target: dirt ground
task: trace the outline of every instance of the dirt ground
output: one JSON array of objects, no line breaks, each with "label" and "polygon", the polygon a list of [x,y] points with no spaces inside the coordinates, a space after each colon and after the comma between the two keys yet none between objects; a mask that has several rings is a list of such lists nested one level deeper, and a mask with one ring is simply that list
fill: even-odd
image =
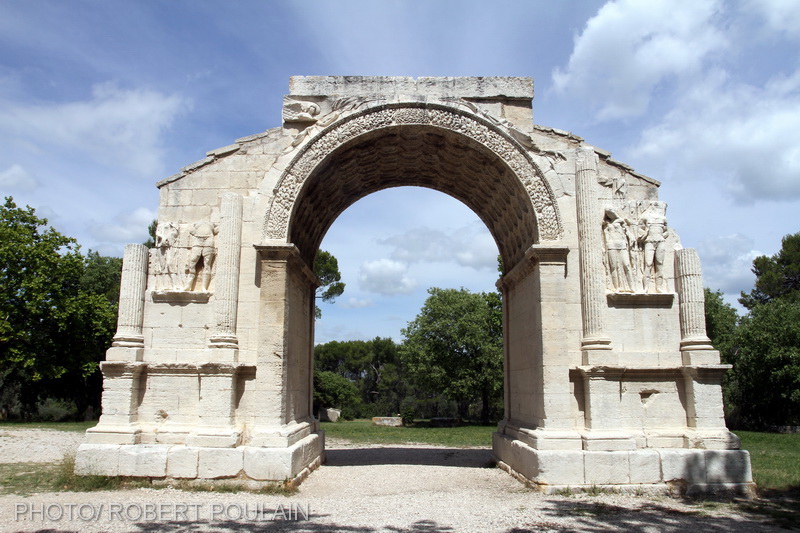
[{"label": "dirt ground", "polygon": [[[546,496],[525,487],[500,469],[492,467],[489,448],[447,448],[422,445],[359,446],[343,441],[328,441],[327,463],[314,472],[294,495],[280,496],[248,493],[190,492],[167,488],[76,493],[62,492],[0,496],[0,531],[237,531],[450,532],[594,531],[717,531],[721,532],[784,531],[766,515],[746,513],[738,503],[726,501],[691,501],[662,496],[639,496],[612,493]],[[0,463],[56,461],[80,445],[82,434],[42,430],[26,429],[22,430],[0,430]]]}]

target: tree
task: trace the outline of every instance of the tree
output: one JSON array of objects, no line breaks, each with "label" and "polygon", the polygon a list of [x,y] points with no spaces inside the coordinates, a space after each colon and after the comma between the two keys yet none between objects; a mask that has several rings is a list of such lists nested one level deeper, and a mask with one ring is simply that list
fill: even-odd
[{"label": "tree", "polygon": [[148,226],[148,238],[143,244],[148,248],[154,248],[156,240],[156,233],[158,222],[157,220],[153,220]]},{"label": "tree", "polygon": [[739,318],[737,311],[729,304],[724,301],[722,293],[705,288],[704,290],[705,298],[705,321],[707,334],[715,348],[720,351],[724,362],[729,358],[733,343]]},{"label": "tree", "polygon": [[800,425],[800,301],[784,298],[779,298],[770,302],[757,305],[743,318],[735,336],[731,362],[733,366],[730,391],[732,403],[736,406],[741,422],[746,426],[757,428],[772,425]]},{"label": "tree", "polygon": [[460,417],[466,418],[470,402],[479,401],[481,406],[481,421],[488,423],[491,416],[490,408],[493,400],[500,396],[502,389],[503,371],[501,317],[498,321],[499,296],[494,293],[472,293],[466,290],[430,288],[430,294],[418,316],[402,330],[406,340],[402,346],[403,359],[411,376],[418,384],[442,393],[458,403]]},{"label": "tree", "polygon": [[[732,364],[734,369],[726,376],[725,389],[726,399],[733,407],[735,423],[756,428],[773,425],[800,424],[800,233],[783,236],[781,250],[771,257],[761,256],[754,259],[752,270],[756,276],[754,289],[749,293],[742,292],[740,301],[750,312],[739,321],[733,335],[729,335],[730,325],[720,327],[722,333],[712,332],[721,337],[720,346],[724,361]],[[715,322],[729,325],[730,317]]]},{"label": "tree", "polygon": [[[320,299],[324,302],[329,303],[335,302],[335,298],[341,295],[344,291],[345,287],[345,283],[341,282],[341,278],[336,257],[324,250],[319,250],[314,261],[314,272],[323,284],[317,289],[316,298]],[[320,308],[316,306],[316,318],[321,318],[322,313]]]},{"label": "tree", "polygon": [[80,281],[80,286],[85,292],[103,295],[115,309],[118,306],[122,265],[122,258],[114,257],[101,256],[98,252],[90,250],[85,258],[85,262],[84,271]]},{"label": "tree", "polygon": [[354,385],[358,392],[359,402],[353,406],[353,415],[360,417],[383,416],[399,412],[401,403],[407,394],[407,388],[398,356],[398,345],[390,338],[376,338],[369,341],[335,341],[315,346],[315,369],[324,372],[332,372],[344,378]]},{"label": "tree", "polygon": [[314,375],[314,410],[317,411],[322,407],[342,409],[344,418],[351,418],[353,409],[359,401],[357,388],[353,383],[337,373],[323,370],[315,370]]},{"label": "tree", "polygon": [[38,218],[31,207],[19,208],[8,197],[0,210],[0,370],[0,386],[4,389],[15,387],[19,390],[19,400],[26,413],[31,414],[38,400],[51,396],[73,399],[82,410],[91,397],[85,389],[86,379],[95,373],[113,334],[116,317],[115,305],[109,300],[109,289],[97,294],[92,287],[105,287],[99,280],[104,277],[87,268],[87,263],[97,264],[100,256],[93,254],[89,260],[81,255],[76,241],[47,226],[47,220]]},{"label": "tree", "polygon": [[764,256],[757,257],[753,262],[752,272],[756,275],[755,288],[748,294],[742,292],[739,300],[742,305],[751,310],[758,305],[766,303],[782,297],[800,301],[800,232],[783,237],[781,250],[776,254],[770,257]]}]

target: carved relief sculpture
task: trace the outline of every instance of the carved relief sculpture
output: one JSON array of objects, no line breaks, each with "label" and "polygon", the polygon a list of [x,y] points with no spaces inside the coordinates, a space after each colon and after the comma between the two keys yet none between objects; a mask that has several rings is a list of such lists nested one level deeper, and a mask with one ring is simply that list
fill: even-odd
[{"label": "carved relief sculpture", "polygon": [[177,265],[177,254],[176,249],[179,233],[179,229],[177,225],[171,222],[160,222],[157,226],[155,235],[156,257],[155,267],[156,285],[157,290],[165,290],[170,291],[179,289],[181,285]]},{"label": "carved relief sculpture", "polygon": [[644,200],[624,200],[613,198],[613,207],[607,206],[602,224],[606,253],[603,259],[606,269],[608,290],[612,292],[653,293],[664,293],[668,291],[664,273],[664,265],[668,242],[674,236],[668,228],[665,214],[667,205],[663,202]]},{"label": "carved relief sculpture", "polygon": [[305,102],[288,98],[285,98],[283,108],[283,121],[287,123],[297,122],[306,123],[313,123],[317,121],[317,116],[320,112],[320,108],[318,104],[311,102]]},{"label": "carved relief sculpture", "polygon": [[607,249],[607,262],[609,270],[611,285],[614,290],[620,292],[633,292],[634,283],[631,256],[631,250],[635,245],[635,239],[632,239],[630,222],[619,215],[612,209],[606,209],[603,225],[603,231]]},{"label": "carved relief sculpture", "polygon": [[206,222],[196,222],[190,231],[190,246],[191,244],[190,256],[186,266],[186,282],[184,286],[184,290],[189,291],[198,290],[195,286],[196,279],[200,271],[202,271],[202,279],[199,290],[207,291],[210,284],[212,274],[212,270],[216,253],[214,242],[218,229],[217,225]]},{"label": "carved relief sculpture", "polygon": [[654,292],[663,293],[665,287],[663,269],[666,251],[666,241],[670,234],[665,215],[667,206],[665,202],[652,202],[649,207],[642,215],[639,221],[639,241],[643,244],[644,274],[643,287],[645,292],[650,292],[651,279],[654,279]]}]

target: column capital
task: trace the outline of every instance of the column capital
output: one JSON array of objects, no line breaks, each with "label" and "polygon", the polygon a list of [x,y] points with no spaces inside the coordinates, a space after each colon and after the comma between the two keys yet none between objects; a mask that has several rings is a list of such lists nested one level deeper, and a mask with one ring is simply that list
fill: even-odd
[{"label": "column capital", "polygon": [[261,261],[281,261],[295,264],[300,267],[300,271],[309,283],[317,287],[321,285],[321,281],[303,259],[298,248],[293,243],[279,243],[275,243],[255,244],[254,247],[258,254]]}]

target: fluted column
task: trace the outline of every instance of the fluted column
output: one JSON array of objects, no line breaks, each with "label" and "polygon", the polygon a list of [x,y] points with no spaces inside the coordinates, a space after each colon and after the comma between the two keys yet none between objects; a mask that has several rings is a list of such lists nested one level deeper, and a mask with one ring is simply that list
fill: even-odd
[{"label": "fluted column", "polygon": [[143,323],[143,315],[148,266],[148,248],[140,244],[129,244],[125,246],[121,279],[117,330],[113,340],[112,347],[140,348],[144,346],[142,329]]},{"label": "fluted column", "polygon": [[576,188],[577,220],[580,256],[579,257],[580,270],[583,336],[581,344],[584,351],[584,364],[595,364],[588,352],[611,349],[610,339],[604,334],[605,326],[604,316],[606,304],[605,286],[606,286],[602,255],[603,245],[601,230],[602,217],[597,195],[597,163],[594,150],[585,147],[577,148],[576,159]]},{"label": "fluted column", "polygon": [[681,329],[681,350],[712,349],[709,338],[707,337],[705,320],[704,295],[700,262],[698,255],[695,249],[688,248],[675,251],[676,278],[678,287],[680,325]]},{"label": "fluted column", "polygon": [[238,346],[238,340],[236,334],[241,245],[242,213],[242,198],[240,194],[228,192],[224,194],[221,201],[219,231],[217,239],[217,246],[214,313],[215,317],[215,330],[210,339],[209,346],[219,348],[234,348]]},{"label": "fluted column", "polygon": [[720,361],[719,352],[714,349],[706,333],[705,314],[705,302],[700,261],[698,255],[694,249],[682,249],[675,252],[676,289],[678,294],[681,335],[680,347],[682,354],[682,360],[685,365],[717,365]]}]

